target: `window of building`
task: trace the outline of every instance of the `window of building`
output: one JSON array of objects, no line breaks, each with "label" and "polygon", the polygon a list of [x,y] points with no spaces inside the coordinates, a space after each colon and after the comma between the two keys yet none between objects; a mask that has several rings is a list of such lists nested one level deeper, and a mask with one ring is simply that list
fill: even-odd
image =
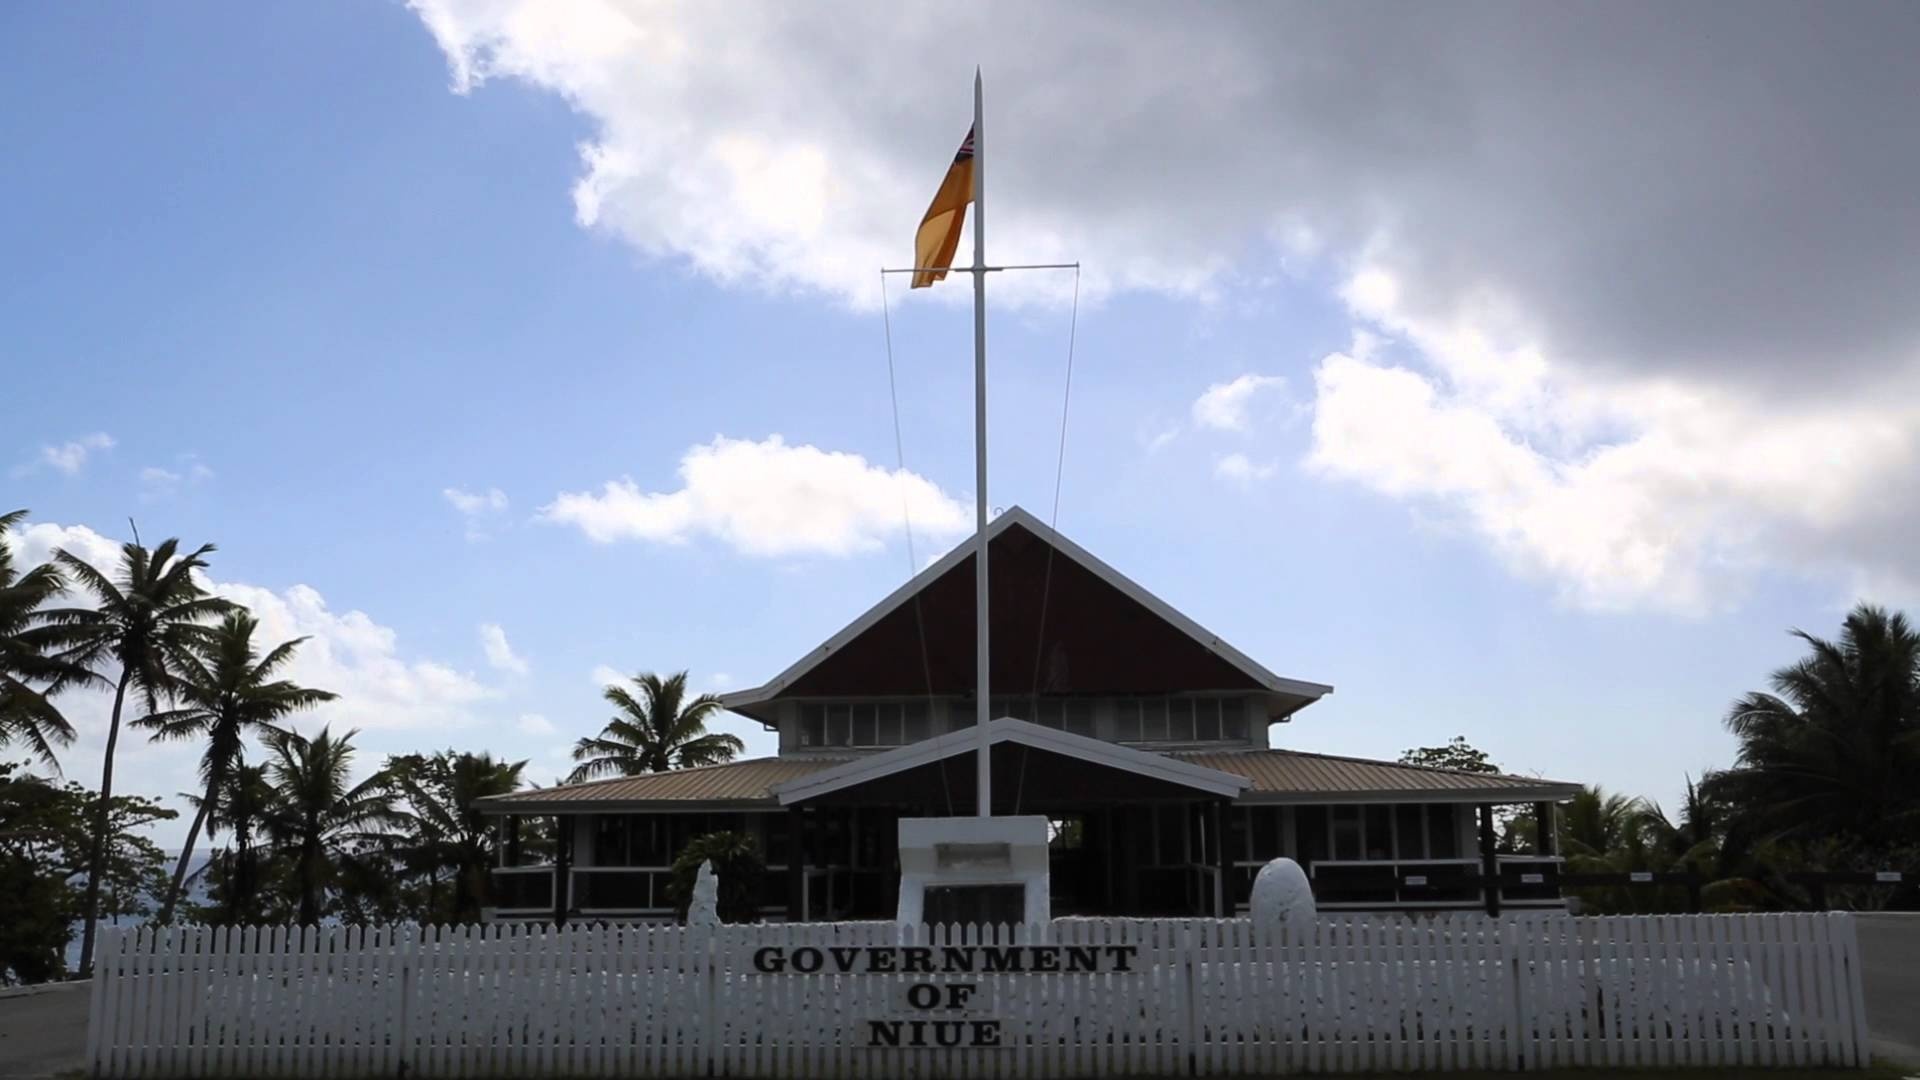
[{"label": "window of building", "polygon": [[1252,845],[1251,858],[1257,861],[1265,861],[1287,855],[1282,832],[1283,808],[1273,806],[1256,806],[1247,808],[1251,818],[1251,835]]},{"label": "window of building", "polygon": [[910,743],[921,741],[930,737],[930,718],[931,704],[925,700],[906,703],[903,713],[903,742]]},{"label": "window of building", "polygon": [[1456,819],[1456,806],[1449,804],[1437,804],[1426,807],[1428,849],[1427,858],[1448,859],[1460,857]]},{"label": "window of building", "polygon": [[1156,807],[1156,865],[1165,866],[1184,865],[1187,861],[1187,824],[1188,808],[1183,804],[1162,804]]},{"label": "window of building", "polygon": [[1173,698],[1166,701],[1167,721],[1167,740],[1175,742],[1195,742],[1195,702],[1190,698]]},{"label": "window of building", "polygon": [[1024,720],[1069,733],[1091,737],[1094,735],[1093,702],[1087,699],[1025,697],[996,698],[992,712],[995,717],[1006,716]]},{"label": "window of building", "polygon": [[801,745],[805,747],[854,747],[858,748],[896,746],[924,739],[930,735],[930,714],[928,701],[850,704],[802,704],[800,724]]},{"label": "window of building", "polygon": [[1359,806],[1337,806],[1332,808],[1330,819],[1332,858],[1336,860],[1354,860],[1362,857],[1362,820]]},{"label": "window of building", "polygon": [[1120,699],[1115,702],[1115,740],[1123,742],[1168,742],[1183,743],[1245,740],[1247,736],[1245,699],[1234,697],[1145,697]]},{"label": "window of building", "polygon": [[1393,850],[1391,807],[1384,805],[1371,805],[1364,808],[1364,846],[1369,860],[1390,860],[1394,857]]},{"label": "window of building", "polygon": [[1395,825],[1396,859],[1426,859],[1424,819],[1421,806],[1417,804],[1401,804],[1394,807]]},{"label": "window of building", "polygon": [[604,866],[661,866],[669,864],[678,847],[675,843],[674,829],[678,821],[688,815],[637,814],[603,814],[595,817],[592,842],[593,864]]}]

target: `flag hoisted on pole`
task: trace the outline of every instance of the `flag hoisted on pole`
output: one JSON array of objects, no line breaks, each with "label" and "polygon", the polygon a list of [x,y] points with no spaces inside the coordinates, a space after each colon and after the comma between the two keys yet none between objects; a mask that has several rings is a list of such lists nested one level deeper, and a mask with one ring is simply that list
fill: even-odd
[{"label": "flag hoisted on pole", "polygon": [[955,256],[964,224],[967,205],[975,199],[976,124],[967,134],[920,225],[915,238],[915,271],[911,280],[911,288],[927,287],[945,278]]},{"label": "flag hoisted on pole", "polygon": [[974,206],[974,263],[970,270],[974,279],[976,518],[975,550],[976,578],[976,714],[977,751],[976,814],[984,818],[993,815],[989,731],[990,713],[988,587],[985,323],[985,283],[987,271],[984,241],[984,210],[983,103],[981,74],[976,68],[974,91],[974,121],[916,233],[912,288],[926,287],[945,278],[956,254],[969,202]]}]

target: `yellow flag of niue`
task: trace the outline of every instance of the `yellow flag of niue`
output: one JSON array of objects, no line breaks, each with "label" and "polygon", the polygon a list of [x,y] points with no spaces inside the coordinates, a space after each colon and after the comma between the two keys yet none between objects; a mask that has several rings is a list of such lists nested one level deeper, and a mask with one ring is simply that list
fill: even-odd
[{"label": "yellow flag of niue", "polygon": [[918,271],[913,275],[911,288],[925,287],[944,279],[956,252],[965,220],[966,207],[973,200],[975,144],[974,133],[971,127],[916,233],[914,266]]}]

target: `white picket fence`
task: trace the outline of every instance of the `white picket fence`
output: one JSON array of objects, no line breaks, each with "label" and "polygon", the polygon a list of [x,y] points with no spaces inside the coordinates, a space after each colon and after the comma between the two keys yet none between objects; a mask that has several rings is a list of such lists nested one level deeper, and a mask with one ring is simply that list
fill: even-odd
[{"label": "white picket fence", "polygon": [[[1854,927],[1846,914],[1589,918],[1455,914],[1428,919],[1327,917],[1310,933],[1275,939],[1246,920],[1058,920],[1045,926],[967,929],[870,923],[737,925],[711,930],[659,926],[160,929],[105,932],[94,981],[88,1055],[95,1076],[784,1077],[1231,1075],[1390,1069],[1538,1068],[1556,1065],[1866,1065],[1867,1039]],[[862,970],[866,949],[1034,946],[1059,945],[1058,955],[1127,956],[1123,970],[935,974]],[[874,1024],[916,1020],[997,1021],[997,1046],[875,1046]],[[975,987],[963,1009],[917,1010],[908,990],[929,984]],[[764,972],[755,962],[763,949],[819,949],[820,970]]]}]

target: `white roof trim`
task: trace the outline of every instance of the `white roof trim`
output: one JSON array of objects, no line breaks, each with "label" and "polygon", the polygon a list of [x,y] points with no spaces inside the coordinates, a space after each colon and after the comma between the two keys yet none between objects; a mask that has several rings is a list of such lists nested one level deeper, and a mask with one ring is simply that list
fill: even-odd
[{"label": "white roof trim", "polygon": [[[989,542],[1001,532],[1017,523],[1075,562],[1236,667],[1271,692],[1316,699],[1334,691],[1332,686],[1278,676],[1045,524],[1019,506],[1013,506],[988,525]],[[868,629],[922,589],[959,564],[974,550],[971,536],[872,607],[832,637],[761,686],[719,696],[722,706],[731,710],[769,700]]]},{"label": "white roof trim", "polygon": [[[1168,757],[1046,727],[1008,716],[988,722],[987,733],[989,745],[1011,742],[1209,793],[1224,798],[1237,798],[1252,782],[1245,777]],[[969,727],[787,781],[772,788],[781,805],[785,806],[978,749],[978,733]]]}]

